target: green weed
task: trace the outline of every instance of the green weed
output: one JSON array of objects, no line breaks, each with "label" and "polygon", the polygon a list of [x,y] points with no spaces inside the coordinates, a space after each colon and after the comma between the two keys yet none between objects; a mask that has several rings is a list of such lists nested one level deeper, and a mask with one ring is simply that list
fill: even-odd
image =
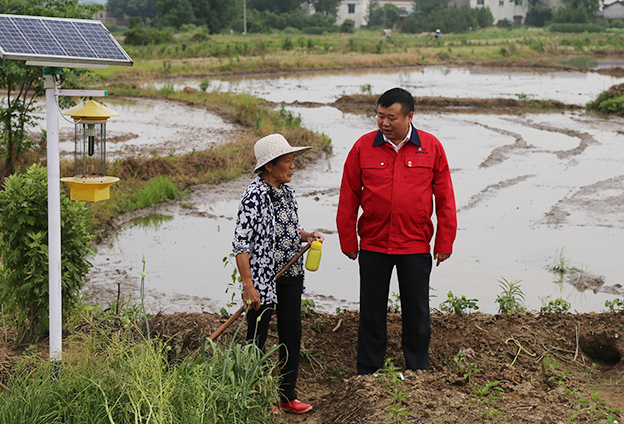
[{"label": "green weed", "polygon": [[509,281],[503,278],[500,282],[500,287],[504,290],[501,294],[497,296],[496,301],[499,305],[498,313],[505,313],[509,315],[526,312],[526,308],[523,303],[524,299],[524,294],[520,288],[519,282]]},{"label": "green weed", "polygon": [[383,368],[378,371],[380,381],[384,383],[387,389],[387,394],[391,397],[392,403],[385,407],[386,413],[385,422],[392,422],[398,424],[406,424],[411,422],[415,417],[409,411],[405,404],[409,396],[404,392],[403,383],[404,379],[403,374],[399,372],[397,367],[394,366],[392,359],[386,358]]},{"label": "green weed", "polygon": [[471,379],[473,375],[482,371],[477,367],[477,363],[474,361],[469,361],[473,355],[467,355],[466,352],[461,351],[452,357],[454,363],[453,367],[458,370],[466,382],[466,383],[471,384]]},{"label": "green weed", "polygon": [[479,308],[477,305],[477,299],[468,299],[464,294],[460,297],[456,297],[450,290],[447,295],[448,299],[440,304],[440,311],[447,313],[452,313],[458,315],[462,315],[466,313],[470,314],[472,310],[478,310]]},{"label": "green weed", "polygon": [[388,311],[392,313],[399,313],[401,312],[400,299],[400,295],[397,293],[393,291],[391,295],[388,300]]},{"label": "green weed", "polygon": [[28,357],[19,363],[10,383],[11,390],[0,393],[0,422],[12,423],[25,422],[39,424],[58,422],[93,423],[164,423],[179,424],[265,422],[269,420],[270,408],[278,395],[276,383],[272,376],[273,364],[268,357],[276,351],[276,346],[263,355],[253,344],[237,345],[232,343],[226,348],[211,343],[194,361],[176,364],[168,363],[166,359],[170,347],[155,339],[134,342],[127,332],[113,332],[96,328],[88,334],[77,335],[67,341],[69,348],[64,355],[59,377],[51,383],[49,378],[55,372],[54,364],[34,356]]},{"label": "green weed", "polygon": [[557,315],[562,314],[568,312],[571,306],[569,302],[561,298],[557,298],[557,299],[549,301],[546,305],[542,305],[540,309],[541,312],[553,313]]},{"label": "green weed", "polygon": [[606,307],[613,312],[617,311],[618,310],[624,310],[624,300],[617,298],[616,298],[611,301],[606,299],[605,303],[605,307]]}]

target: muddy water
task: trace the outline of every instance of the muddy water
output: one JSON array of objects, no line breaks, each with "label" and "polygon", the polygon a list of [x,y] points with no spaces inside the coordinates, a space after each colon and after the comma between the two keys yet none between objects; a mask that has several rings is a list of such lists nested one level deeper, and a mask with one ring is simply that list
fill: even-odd
[{"label": "muddy water", "polygon": [[[416,96],[436,96],[452,98],[518,98],[558,100],[566,103],[583,105],[597,96],[601,92],[618,83],[618,78],[591,72],[516,72],[478,68],[467,69],[463,68],[429,67],[425,68],[407,68],[388,70],[361,71],[352,73],[343,72],[281,76],[270,78],[214,79],[210,81],[209,90],[248,92],[272,102],[312,102],[331,103],[342,95],[360,94],[369,90],[374,94],[379,94],[394,86],[400,86],[409,90]],[[187,86],[199,89],[200,81],[194,80],[187,81],[183,80],[172,83],[174,88],[181,89]]]},{"label": "muddy water", "polygon": [[[578,112],[558,114],[529,114],[524,116],[421,113],[414,120],[416,127],[435,133],[444,144],[452,170],[458,207],[459,230],[453,257],[432,272],[432,306],[437,308],[449,292],[477,299],[481,311],[497,312],[496,296],[501,293],[499,280],[519,281],[529,307],[535,311],[547,300],[563,297],[578,311],[604,311],[604,301],[622,294],[620,261],[624,222],[621,206],[624,200],[624,174],[621,163],[624,152],[623,119],[601,120]],[[217,311],[230,299],[233,289],[226,293],[233,267],[221,260],[229,253],[238,199],[253,176],[249,175],[219,187],[203,187],[180,204],[157,207],[147,219],[127,224],[105,245],[99,246],[86,291],[102,303],[115,298],[119,281],[122,293],[137,299],[142,265],[141,257],[146,256],[146,302],[151,311]],[[358,307],[358,266],[340,253],[335,228],[335,217],[341,168],[350,146],[365,131],[375,129],[374,117],[344,113],[330,106],[308,108],[291,106],[287,109],[301,115],[304,126],[331,136],[334,154],[295,174],[292,185],[296,190],[300,207],[300,220],[306,229],[318,229],[326,235],[320,270],[307,274],[308,295],[321,310]],[[552,89],[553,77],[531,74],[531,90],[557,100],[567,96],[592,97],[614,82],[608,76],[588,90],[588,74],[566,75],[568,90],[557,98]],[[304,79],[297,78],[307,101],[325,102],[322,93],[316,100]],[[293,89],[288,83],[270,90],[272,96],[287,99]],[[562,262],[576,272],[560,275],[547,269]],[[371,79],[354,75],[349,83],[355,88]],[[500,96],[500,86],[492,86],[490,97]],[[258,87],[272,86],[275,80],[253,83]],[[478,91],[485,98],[487,89],[484,84]],[[390,291],[399,292],[394,278]],[[341,92],[341,86],[334,86],[333,93]]]},{"label": "muddy water", "polygon": [[[195,150],[202,150],[228,139],[227,135],[237,129],[234,125],[226,122],[218,116],[205,113],[204,109],[171,101],[126,98],[122,99],[105,98],[100,100],[120,115],[110,118],[107,124],[107,156],[109,160],[138,155],[144,156],[153,155],[165,156],[169,155],[186,154]],[[74,149],[74,122],[67,117],[59,120],[59,136],[61,155],[65,157],[73,155]],[[43,119],[45,115],[45,105],[41,104],[36,114]]]}]

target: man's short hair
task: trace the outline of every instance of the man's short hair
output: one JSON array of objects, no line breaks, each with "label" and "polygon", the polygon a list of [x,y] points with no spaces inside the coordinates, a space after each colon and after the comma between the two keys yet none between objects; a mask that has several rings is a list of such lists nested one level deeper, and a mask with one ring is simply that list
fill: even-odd
[{"label": "man's short hair", "polygon": [[377,106],[381,106],[386,108],[398,102],[401,105],[403,113],[406,115],[414,111],[415,102],[413,97],[411,93],[401,88],[397,87],[389,90],[382,94],[378,99]]}]

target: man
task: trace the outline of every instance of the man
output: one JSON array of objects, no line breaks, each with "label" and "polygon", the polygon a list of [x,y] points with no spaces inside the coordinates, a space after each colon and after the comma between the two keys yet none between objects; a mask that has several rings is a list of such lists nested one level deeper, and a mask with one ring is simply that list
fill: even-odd
[{"label": "man", "polygon": [[[377,118],[379,130],[364,135],[353,146],[344,165],[337,216],[337,225],[341,247],[346,256],[353,260],[359,257],[360,277],[360,311],[357,364],[358,374],[371,374],[383,367],[387,340],[387,308],[390,280],[393,268],[397,268],[402,314],[402,343],[407,369],[429,369],[429,346],[431,334],[429,311],[429,279],[432,266],[430,242],[435,231],[432,220],[434,196],[437,221],[433,258],[438,265],[450,257],[457,227],[455,202],[449,168],[443,147],[433,135],[416,129],[412,124],[414,113],[414,99],[410,93],[400,88],[394,88],[382,94],[377,103]],[[359,207],[363,211],[358,221]]]}]

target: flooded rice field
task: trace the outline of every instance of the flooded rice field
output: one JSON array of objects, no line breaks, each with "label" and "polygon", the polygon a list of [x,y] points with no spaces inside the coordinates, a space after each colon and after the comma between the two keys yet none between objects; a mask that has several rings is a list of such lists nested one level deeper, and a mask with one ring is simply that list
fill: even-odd
[{"label": "flooded rice field", "polygon": [[[576,112],[513,115],[438,113],[417,113],[414,126],[437,135],[445,147],[452,171],[458,209],[459,228],[453,256],[432,272],[432,307],[438,307],[449,291],[478,300],[479,310],[490,313],[497,312],[496,296],[501,293],[500,280],[519,282],[529,308],[537,311],[544,302],[560,297],[567,300],[578,312],[603,311],[605,300],[622,295],[621,244],[624,234],[624,167],[624,120],[617,118],[604,119]],[[233,265],[222,260],[230,253],[238,201],[252,174],[220,186],[203,186],[179,203],[152,207],[144,217],[129,222],[97,249],[85,291],[101,304],[115,299],[119,288],[122,294],[138,300],[143,256],[146,260],[145,301],[150,311],[219,311],[232,297],[239,298],[238,289],[230,287]],[[307,274],[308,297],[314,300],[319,310],[332,312],[339,308],[357,309],[359,290],[357,263],[347,259],[339,250],[335,219],[342,165],[351,145],[360,135],[377,127],[374,116],[345,113],[329,105],[341,94],[357,94],[363,84],[371,84],[373,94],[400,84],[418,95],[445,95],[444,72],[431,78],[442,92],[428,93],[426,83],[403,71],[384,72],[245,80],[219,88],[247,91],[274,102],[285,102],[289,111],[301,116],[304,126],[330,136],[334,154],[296,172],[291,184],[297,192],[301,223],[307,230],[317,229],[326,235],[319,271]],[[595,74],[569,73],[561,75],[526,73],[490,76],[473,81],[474,70],[448,70],[463,90],[453,97],[515,97],[520,89],[504,86],[525,79],[525,95],[580,104],[593,99],[602,91],[619,82],[616,78]],[[157,119],[159,126],[174,127],[181,121],[188,124],[184,114],[170,113]],[[203,112],[198,121],[214,122],[216,135],[231,130]],[[177,142],[163,138],[161,149],[174,148]],[[119,131],[112,120],[107,131],[113,136]],[[193,140],[198,137],[182,130],[181,139]],[[318,103],[315,107],[302,107],[293,101]],[[567,273],[552,272],[553,266],[563,265]],[[158,138],[158,127],[149,132],[149,120],[144,130]],[[128,104],[127,118],[130,123],[135,110]],[[156,109],[178,106],[153,104]],[[395,280],[390,291],[399,292]]]}]

